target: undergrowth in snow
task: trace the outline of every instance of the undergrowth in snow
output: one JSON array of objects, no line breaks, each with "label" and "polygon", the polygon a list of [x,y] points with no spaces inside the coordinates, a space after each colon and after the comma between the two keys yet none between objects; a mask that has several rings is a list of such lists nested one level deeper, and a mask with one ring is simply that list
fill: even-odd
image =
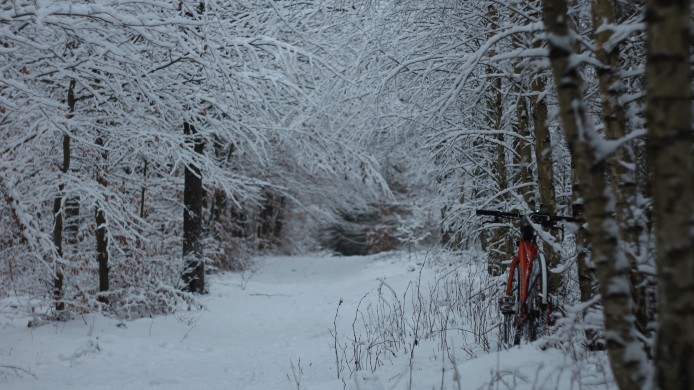
[{"label": "undergrowth in snow", "polygon": [[549,338],[507,349],[499,344],[500,315],[496,303],[504,280],[487,276],[484,259],[478,253],[396,253],[361,257],[334,257],[326,255],[295,257],[267,257],[257,259],[253,271],[209,275],[210,293],[200,298],[202,310],[183,308],[172,314],[127,321],[98,314],[83,315],[67,322],[52,322],[33,329],[26,325],[45,309],[17,295],[0,301],[0,388],[17,389],[290,389],[594,389],[616,389],[604,352],[588,352],[581,346],[581,328],[569,314]]}]

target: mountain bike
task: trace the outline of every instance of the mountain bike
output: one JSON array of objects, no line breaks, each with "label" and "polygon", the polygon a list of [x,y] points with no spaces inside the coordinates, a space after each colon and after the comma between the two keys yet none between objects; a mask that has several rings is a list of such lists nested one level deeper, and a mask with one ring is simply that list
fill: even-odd
[{"label": "mountain bike", "polygon": [[495,217],[491,222],[498,222],[502,219],[520,220],[520,234],[517,244],[517,253],[509,267],[509,273],[504,297],[499,299],[499,309],[505,317],[501,327],[501,340],[504,345],[519,345],[522,338],[532,342],[546,333],[551,313],[548,290],[548,270],[544,255],[540,250],[537,240],[537,233],[533,225],[540,225],[544,228],[554,228],[559,221],[575,222],[575,218],[560,216],[555,216],[544,213],[537,212],[526,215],[519,212],[504,212],[492,210],[476,210],[476,215]]}]

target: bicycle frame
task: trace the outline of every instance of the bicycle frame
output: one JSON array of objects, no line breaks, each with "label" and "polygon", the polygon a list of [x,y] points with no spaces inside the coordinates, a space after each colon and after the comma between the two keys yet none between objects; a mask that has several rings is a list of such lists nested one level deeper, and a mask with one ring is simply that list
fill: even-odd
[{"label": "bicycle frame", "polygon": [[[527,298],[532,264],[535,258],[544,263],[544,256],[538,256],[539,252],[539,248],[538,244],[531,241],[520,239],[518,243],[518,252],[511,262],[509,269],[509,274],[506,289],[506,296],[510,295],[514,272],[516,267],[519,267],[520,281],[519,279],[520,302],[520,310],[519,317],[522,319],[525,314],[525,303]],[[546,294],[547,279],[546,274],[542,273],[542,289],[541,293],[544,305],[547,299]]]}]

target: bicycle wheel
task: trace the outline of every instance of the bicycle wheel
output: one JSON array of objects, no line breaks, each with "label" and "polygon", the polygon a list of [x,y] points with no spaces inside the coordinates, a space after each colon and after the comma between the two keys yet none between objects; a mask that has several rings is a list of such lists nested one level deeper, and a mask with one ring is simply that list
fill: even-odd
[{"label": "bicycle wheel", "polygon": [[514,345],[518,345],[520,340],[519,328],[520,320],[519,322],[520,310],[520,292],[519,288],[520,282],[520,274],[519,269],[517,266],[514,271],[514,275],[512,279],[511,295],[510,296],[515,309],[513,313],[508,314],[504,314],[504,320],[501,329],[501,339],[502,343],[506,348]]},{"label": "bicycle wheel", "polygon": [[547,333],[548,316],[547,291],[548,270],[543,256],[540,253],[533,261],[531,269],[528,287],[528,292],[525,303],[526,313],[523,322],[523,332],[528,341],[534,341],[543,336]]}]

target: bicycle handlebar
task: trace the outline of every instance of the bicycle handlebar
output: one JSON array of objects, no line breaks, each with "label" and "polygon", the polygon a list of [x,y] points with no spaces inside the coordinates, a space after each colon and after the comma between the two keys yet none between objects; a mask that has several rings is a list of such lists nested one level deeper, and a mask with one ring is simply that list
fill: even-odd
[{"label": "bicycle handlebar", "polygon": [[476,215],[481,216],[491,216],[505,218],[519,218],[523,216],[520,212],[511,213],[492,210],[477,209],[476,211]]},{"label": "bicycle handlebar", "polygon": [[512,212],[504,212],[493,210],[476,209],[476,215],[481,216],[492,216],[498,218],[520,219],[526,216],[534,222],[544,225],[553,225],[557,222],[561,221],[568,222],[574,222],[578,221],[574,217],[560,216],[555,216],[545,213],[537,212],[526,215],[521,213],[520,211]]}]

